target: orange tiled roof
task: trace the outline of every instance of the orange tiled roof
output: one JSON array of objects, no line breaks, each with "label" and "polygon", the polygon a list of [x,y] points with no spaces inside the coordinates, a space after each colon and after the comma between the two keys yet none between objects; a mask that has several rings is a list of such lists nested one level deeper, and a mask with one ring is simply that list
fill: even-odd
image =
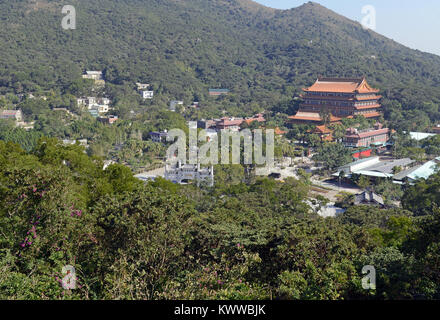
[{"label": "orange tiled roof", "polygon": [[317,80],[311,87],[303,89],[306,92],[325,92],[348,93],[375,93],[379,92],[379,90],[371,88],[368,84],[365,78],[318,78]]},{"label": "orange tiled roof", "polygon": [[322,137],[322,141],[332,142],[334,140],[332,135],[331,134],[327,136],[323,138]]},{"label": "orange tiled roof", "polygon": [[391,130],[387,128],[383,128],[383,129],[374,130],[370,130],[362,132],[358,132],[347,134],[346,133],[345,137],[354,138],[358,138],[358,139],[370,137],[384,134],[388,134],[390,131]]},{"label": "orange tiled roof", "polygon": [[284,131],[282,130],[278,127],[276,127],[275,130],[275,134],[278,135],[282,135],[287,133],[287,131]]},{"label": "orange tiled roof", "polygon": [[373,104],[375,105],[359,106],[354,107],[358,110],[367,109],[375,108],[379,108],[382,106],[379,104]]},{"label": "orange tiled roof", "polygon": [[330,134],[334,132],[328,128],[324,125],[320,125],[322,126],[316,126],[316,128],[315,132],[318,132],[324,134]]},{"label": "orange tiled roof", "polygon": [[[290,116],[289,119],[294,120],[314,121],[321,122],[323,121],[319,113],[310,112],[306,112],[298,111],[298,113],[294,116]],[[330,121],[332,122],[336,122],[341,120],[341,118],[336,117],[332,115],[330,117]]]},{"label": "orange tiled roof", "polygon": [[356,97],[355,100],[359,101],[374,100],[378,99],[382,99],[384,97],[381,95],[376,95],[373,97]]},{"label": "orange tiled roof", "polygon": [[366,118],[372,118],[381,116],[381,113],[379,112],[372,112],[374,113],[361,114]]}]

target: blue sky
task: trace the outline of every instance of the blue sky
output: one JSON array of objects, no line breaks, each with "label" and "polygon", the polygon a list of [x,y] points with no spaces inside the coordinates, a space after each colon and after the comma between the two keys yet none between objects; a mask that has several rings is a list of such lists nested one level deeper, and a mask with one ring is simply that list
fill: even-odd
[{"label": "blue sky", "polygon": [[[315,0],[315,1],[328,8],[353,20],[361,21],[363,17],[361,10],[364,5],[373,5],[376,10],[376,22],[377,26],[375,31],[388,37],[411,48],[440,55],[440,0],[330,0]],[[308,1],[302,0],[253,0],[270,7],[282,9],[288,9],[296,7]]]}]

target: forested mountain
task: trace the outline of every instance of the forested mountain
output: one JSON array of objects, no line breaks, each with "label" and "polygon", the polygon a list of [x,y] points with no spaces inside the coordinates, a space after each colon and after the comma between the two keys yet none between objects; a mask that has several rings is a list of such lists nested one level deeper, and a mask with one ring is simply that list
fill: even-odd
[{"label": "forested mountain", "polygon": [[[316,213],[329,202],[301,163],[297,171],[299,179],[287,178],[283,182],[255,176],[242,165],[215,166],[215,186],[201,189],[193,185],[178,185],[160,178],[146,183],[134,177],[132,172],[161,165],[167,146],[147,140],[150,132],[176,128],[187,129],[187,121],[220,114],[250,113],[266,109],[266,128],[282,127],[297,104],[294,97],[318,76],[367,76],[369,84],[382,89],[385,118],[391,127],[403,130],[427,127],[440,119],[440,57],[404,47],[312,2],[291,10],[274,10],[246,0],[70,0],[77,13],[77,30],[63,30],[61,26],[63,1],[0,0],[0,109],[21,108],[25,121],[35,123],[32,131],[17,127],[12,119],[0,122],[0,299],[132,300],[175,299],[186,300],[203,299],[300,299],[304,300],[381,299],[440,299],[440,173],[415,184],[394,185],[391,181],[353,180],[362,188],[371,188],[382,196],[388,208],[354,204],[354,196],[340,192],[336,205],[348,210],[342,216],[323,218]],[[277,137],[274,155],[294,157],[312,152],[322,178],[350,160],[353,154],[341,144],[322,142],[317,135],[307,134],[308,127],[293,126],[286,129],[286,139]],[[440,135],[418,143],[401,134],[394,136],[393,156],[410,157],[419,162],[439,155]],[[108,96],[118,121],[111,126],[100,122],[78,107],[77,96]],[[201,108],[173,112],[166,110],[170,99],[200,100]],[[363,289],[361,269],[369,264],[377,269],[376,290]],[[107,85],[98,89],[91,80],[81,80],[83,70],[103,70]],[[155,94],[152,100],[144,101],[135,90],[135,81],[152,83]],[[369,127],[373,124],[363,118],[345,119],[334,136],[343,135],[347,126]],[[75,266],[76,288],[65,290],[64,266]],[[215,99],[206,97],[210,87],[231,89],[231,95]],[[87,139],[89,148],[60,142],[64,139]],[[104,159],[118,162],[104,169]],[[401,200],[402,207],[393,207]]]},{"label": "forested mountain", "polygon": [[115,84],[138,81],[151,82],[157,93],[173,97],[203,100],[209,87],[228,87],[234,95],[232,101],[241,104],[257,102],[263,107],[271,107],[278,102],[290,99],[319,75],[336,76],[367,76],[370,83],[382,89],[387,97],[396,99],[408,108],[432,101],[436,103],[440,97],[440,57],[407,48],[370,30],[364,30],[360,24],[343,17],[312,1],[292,10],[277,10],[265,7],[248,0],[125,0],[121,1],[105,0],[94,1],[73,0],[68,3],[75,6],[77,15],[77,30],[63,30],[61,26],[63,2],[47,0],[12,0],[0,2],[0,89],[3,93],[13,90],[19,92],[67,86],[86,69],[103,69],[107,80]]}]

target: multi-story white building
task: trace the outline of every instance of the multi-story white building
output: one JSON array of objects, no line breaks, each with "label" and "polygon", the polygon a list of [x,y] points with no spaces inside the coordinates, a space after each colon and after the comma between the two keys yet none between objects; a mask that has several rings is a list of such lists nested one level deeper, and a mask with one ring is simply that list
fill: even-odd
[{"label": "multi-story white building", "polygon": [[2,110],[4,111],[0,111],[0,119],[12,119],[16,121],[17,122],[21,122],[23,119],[23,115],[21,110]]},{"label": "multi-story white building", "polygon": [[194,165],[184,164],[180,161],[174,165],[166,165],[165,172],[165,179],[179,184],[184,184],[190,181],[196,181],[198,186],[202,185],[206,185],[211,187],[214,186],[214,170],[212,166],[205,168],[201,168],[200,164]]},{"label": "multi-story white building", "polygon": [[154,91],[142,90],[140,90],[141,96],[142,94],[143,99],[153,99],[154,93]]},{"label": "multi-story white building", "polygon": [[144,90],[149,88],[150,86],[150,84],[138,83],[136,83],[138,91],[139,90]]},{"label": "multi-story white building", "polygon": [[91,79],[96,81],[97,80],[103,80],[103,75],[102,71],[86,71],[86,75],[85,73],[82,77],[85,79]]},{"label": "multi-story white building", "polygon": [[83,98],[78,98],[77,101],[78,107],[87,107],[88,110],[95,109],[102,109],[102,110],[106,109],[106,111],[99,111],[102,112],[108,112],[109,106],[111,104],[111,100],[109,98],[103,97],[105,98],[89,97],[81,97]]}]

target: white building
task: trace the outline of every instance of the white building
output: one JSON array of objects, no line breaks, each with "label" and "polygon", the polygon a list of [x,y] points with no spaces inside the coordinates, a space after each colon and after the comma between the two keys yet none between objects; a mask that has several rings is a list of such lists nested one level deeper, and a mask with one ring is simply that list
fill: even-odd
[{"label": "white building", "polygon": [[176,106],[181,105],[185,104],[184,103],[183,101],[174,100],[170,102],[170,104],[169,109],[174,112],[176,111]]},{"label": "white building", "polygon": [[82,146],[86,148],[88,148],[88,140],[86,139],[74,140],[64,139],[66,140],[62,140],[63,144],[67,146],[70,145],[75,145],[77,143]]},{"label": "white building", "polygon": [[105,97],[101,98],[93,97],[81,97],[83,98],[78,98],[77,101],[78,107],[87,107],[88,110],[95,109],[106,109],[106,111],[99,111],[102,112],[108,112],[109,106],[111,104],[111,100],[110,99]]},{"label": "white building", "polygon": [[0,119],[12,119],[16,121],[17,122],[21,122],[23,119],[23,115],[21,110],[2,110],[4,111],[0,111]]},{"label": "white building", "polygon": [[136,83],[138,91],[139,90],[144,90],[149,88],[150,86],[150,84]]},{"label": "white building", "polygon": [[166,165],[165,172],[165,179],[174,182],[172,183],[184,184],[190,181],[196,181],[198,186],[203,185],[214,186],[214,171],[213,166],[206,168],[201,168],[200,164],[196,165],[184,164],[180,161],[174,165]]},{"label": "white building", "polygon": [[103,75],[102,71],[86,71],[86,75],[85,73],[82,77],[85,79],[91,79],[96,81],[97,80],[103,80]]},{"label": "white building", "polygon": [[109,106],[107,105],[97,105],[93,107],[91,107],[97,109],[99,113],[107,113],[109,110]]},{"label": "white building", "polygon": [[154,91],[142,90],[140,90],[141,96],[142,94],[143,99],[153,99],[154,93]]},{"label": "white building", "polygon": [[150,132],[149,134],[151,138],[152,141],[160,143],[161,142],[165,142],[168,136],[168,133],[166,129],[164,132]]}]

